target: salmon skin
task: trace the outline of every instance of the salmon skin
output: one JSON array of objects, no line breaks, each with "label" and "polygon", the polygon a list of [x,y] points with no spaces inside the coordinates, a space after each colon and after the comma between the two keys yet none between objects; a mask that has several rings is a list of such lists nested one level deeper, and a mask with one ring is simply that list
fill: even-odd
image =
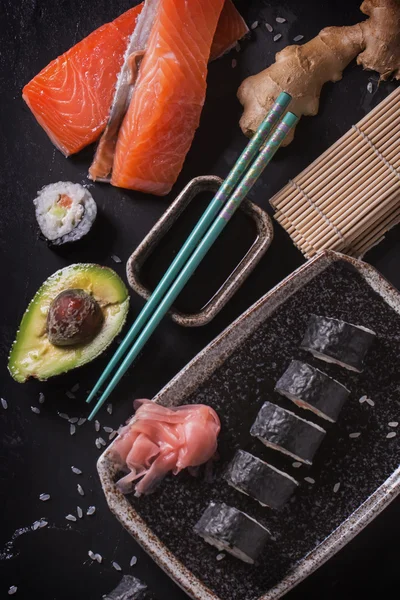
[{"label": "salmon skin", "polygon": [[[118,75],[124,62],[124,56],[144,3],[130,9],[113,21],[102,26],[49,64],[23,88],[23,98],[39,123],[46,132],[54,144],[64,155],[68,156],[77,152],[98,139],[106,127],[115,91]],[[211,59],[217,58],[232,47],[236,42],[248,32],[246,24],[230,0],[226,0],[218,25],[211,51]]]},{"label": "salmon skin", "polygon": [[111,182],[114,186],[160,195],[169,193],[179,174],[199,123],[202,109],[205,102],[207,69],[211,46],[224,0],[160,0],[156,16],[127,113],[120,129],[114,158]]}]

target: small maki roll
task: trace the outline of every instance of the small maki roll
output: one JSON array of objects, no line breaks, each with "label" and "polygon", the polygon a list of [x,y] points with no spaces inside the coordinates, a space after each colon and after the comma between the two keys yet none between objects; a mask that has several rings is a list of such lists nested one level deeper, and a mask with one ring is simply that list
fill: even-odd
[{"label": "small maki roll", "polygon": [[43,187],[34,201],[36,218],[42,233],[46,239],[54,245],[59,245],[79,240],[89,232],[95,220],[97,212],[97,206],[90,192],[81,185],[68,182],[59,182]]},{"label": "small maki roll", "polygon": [[348,389],[340,383],[327,375],[318,369],[296,360],[292,360],[288,368],[276,384],[275,390],[282,395],[287,397],[300,407],[313,412],[319,416],[331,422],[335,422],[342,408],[350,393]]},{"label": "small maki roll", "polygon": [[233,459],[225,472],[224,477],[227,483],[239,491],[255,499],[262,505],[275,509],[279,509],[288,500],[299,484],[294,478],[247,452],[240,449],[236,453]]},{"label": "small maki roll", "polygon": [[267,446],[290,456],[296,460],[303,462],[307,464],[311,464],[316,451],[320,445],[325,435],[326,431],[318,425],[301,418],[289,411],[273,404],[267,401],[261,408],[250,431],[251,435],[257,438]]},{"label": "small maki roll", "polygon": [[194,532],[200,536],[208,543],[214,546],[221,551],[226,551],[236,557],[247,563],[253,564],[267,543],[272,538],[270,532],[264,527],[251,517],[235,508],[222,503],[217,503],[211,502],[197,523],[194,528]]},{"label": "small maki roll", "polygon": [[362,372],[364,359],[376,335],[373,331],[362,326],[351,324],[341,320],[316,315],[312,314],[309,319],[304,337],[301,343],[302,348],[312,353],[315,357],[328,362],[337,364],[347,369],[358,372]]}]

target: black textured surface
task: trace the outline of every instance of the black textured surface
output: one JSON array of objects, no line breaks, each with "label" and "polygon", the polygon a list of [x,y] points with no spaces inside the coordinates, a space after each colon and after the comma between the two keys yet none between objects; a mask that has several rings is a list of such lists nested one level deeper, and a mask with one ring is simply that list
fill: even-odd
[{"label": "black textured surface", "polygon": [[319,369],[297,360],[292,360],[289,366],[276,384],[275,390],[281,394],[286,396],[297,404],[303,408],[314,411],[322,417],[332,421],[336,421],[343,406],[349,395],[349,391],[340,383],[336,380],[331,378]]},{"label": "black textured surface", "polygon": [[315,453],[320,445],[326,433],[309,422],[298,417],[291,412],[268,401],[262,406],[250,431],[251,435],[259,439],[263,443],[281,451],[289,453],[296,460],[300,460],[310,464],[312,463]]},{"label": "black textured surface", "polygon": [[[168,201],[98,185],[90,188],[99,207],[98,220],[89,235],[76,245],[52,250],[39,239],[32,202],[41,186],[61,180],[87,183],[86,174],[93,151],[92,147],[67,160],[52,145],[21,99],[21,87],[50,61],[93,30],[133,5],[131,0],[2,0],[0,7],[1,48],[0,59],[1,101],[0,132],[1,172],[0,264],[2,285],[1,304],[1,395],[8,400],[8,412],[0,408],[0,501],[2,520],[0,528],[0,597],[5,597],[9,586],[18,585],[18,599],[66,600],[71,598],[96,600],[119,583],[121,576],[110,564],[115,559],[127,573],[132,554],[138,555],[138,564],[131,572],[150,585],[159,600],[185,600],[185,596],[140,549],[107,510],[94,467],[99,452],[93,443],[97,435],[92,426],[84,425],[70,438],[67,423],[56,416],[58,411],[86,415],[85,394],[107,362],[110,353],[81,370],[45,384],[33,382],[18,386],[6,372],[6,359],[20,319],[30,299],[47,277],[59,268],[77,261],[93,261],[113,267],[124,278],[124,262],[161,214]],[[241,6],[248,23],[268,21],[284,34],[282,40],[275,44],[263,25],[255,30],[239,55],[234,52],[210,67],[208,96],[200,128],[171,199],[196,174],[226,174],[246,142],[237,125],[241,109],[234,96],[241,79],[269,65],[278,50],[300,33],[308,40],[324,26],[355,23],[362,18],[357,0],[267,2],[263,0],[242,0]],[[186,330],[165,319],[135,365],[113,395],[114,415],[101,412],[100,423],[116,427],[131,414],[134,397],[151,397],[209,341],[262,294],[304,261],[282,229],[275,225],[275,240],[258,267],[213,323],[199,330]],[[393,89],[393,84],[376,85],[377,77],[351,65],[340,83],[325,86],[319,116],[301,121],[293,144],[279,153],[252,193],[250,198],[269,211],[268,198],[305,167]],[[399,560],[400,504],[398,500],[348,547],[287,597],[293,599],[320,599],[322,589],[326,600],[350,600],[368,595],[385,596],[396,582]],[[398,227],[366,258],[399,287],[400,231]],[[97,506],[96,515],[71,524],[63,518],[79,504]],[[21,533],[42,515],[48,519],[49,527],[33,532]],[[39,391],[47,397],[39,416],[30,412],[31,405],[38,406]],[[104,556],[103,564],[92,563],[87,554],[89,549]],[[142,299],[132,296],[131,319],[142,305]],[[80,388],[74,401],[64,395],[79,381]],[[46,504],[37,499],[42,491],[53,496]],[[275,25],[274,18],[280,15],[289,19],[285,25]],[[70,468],[72,464],[81,468],[84,474],[75,477]],[[82,499],[75,490],[79,480],[86,491]],[[114,252],[123,262],[116,265],[109,256]],[[367,82],[374,82],[374,94],[367,93]],[[239,61],[235,70],[231,68],[232,56]],[[12,549],[5,545],[14,538]]]},{"label": "black textured surface", "polygon": [[224,479],[235,488],[242,491],[258,501],[263,505],[276,509],[280,508],[289,498],[295,490],[297,486],[296,481],[252,454],[239,449],[230,463],[224,475]]}]

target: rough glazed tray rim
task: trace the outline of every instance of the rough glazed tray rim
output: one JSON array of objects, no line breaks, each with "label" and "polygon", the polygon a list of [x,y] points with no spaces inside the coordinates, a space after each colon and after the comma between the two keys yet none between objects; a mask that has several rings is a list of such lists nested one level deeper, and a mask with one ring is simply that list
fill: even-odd
[{"label": "rough glazed tray rim", "polygon": [[[185,377],[198,365],[205,361],[204,357],[219,357],[220,362],[215,361],[215,366],[212,372],[222,364],[234,349],[226,353],[219,350],[220,346],[230,338],[234,340],[236,348],[239,338],[246,339],[257,326],[257,314],[261,313],[261,321],[269,317],[261,309],[268,306],[271,314],[290,295],[297,290],[289,290],[297,281],[299,289],[323,271],[331,264],[339,260],[347,262],[355,267],[368,283],[396,312],[400,313],[400,294],[377,270],[368,264],[333,251],[324,250],[292,273],[251,306],[196,356],[152,399],[167,405],[173,389],[184,381],[179,397],[181,401],[194,390],[208,373],[200,369],[199,375],[189,384],[185,385]],[[112,458],[113,442],[99,458],[97,466],[102,486],[110,509],[122,524],[166,573],[190,596],[196,600],[220,600],[219,596],[212,591],[176,558],[151,530],[123,495],[114,487],[113,478],[118,468]],[[400,492],[400,465],[369,497],[322,542],[295,565],[293,569],[277,584],[267,592],[257,600],[275,600],[280,598],[318,568],[348,543],[386,507]],[[252,328],[247,334],[238,327],[252,315]],[[284,299],[279,300],[284,292]]]}]

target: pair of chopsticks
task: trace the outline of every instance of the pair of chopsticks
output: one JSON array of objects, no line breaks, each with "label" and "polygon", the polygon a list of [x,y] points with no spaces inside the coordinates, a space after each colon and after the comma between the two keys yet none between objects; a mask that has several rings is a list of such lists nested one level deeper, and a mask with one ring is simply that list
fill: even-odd
[{"label": "pair of chopsticks", "polygon": [[152,294],[92,390],[86,402],[90,402],[110,376],[122,358],[122,362],[111,379],[88,418],[89,422],[93,418],[114,389],[169,309],[208,251],[218,237],[279,148],[290,129],[296,125],[299,117],[288,111],[281,120],[291,100],[291,96],[283,91],[279,96],[268,114],[230,172]]}]

